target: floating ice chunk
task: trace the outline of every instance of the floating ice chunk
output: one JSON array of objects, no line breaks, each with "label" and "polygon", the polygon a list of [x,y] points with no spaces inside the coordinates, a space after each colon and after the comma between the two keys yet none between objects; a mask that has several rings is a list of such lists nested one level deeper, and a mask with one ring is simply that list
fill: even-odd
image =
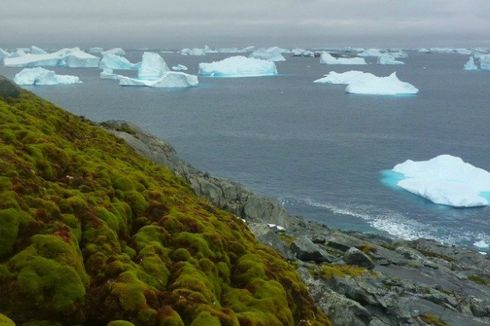
[{"label": "floating ice chunk", "polygon": [[255,46],[247,46],[249,47],[241,48],[221,48],[217,49],[218,54],[219,53],[228,54],[240,54],[247,53],[253,51],[254,47]]},{"label": "floating ice chunk", "polygon": [[408,54],[400,49],[395,50],[393,49],[387,54],[389,54],[396,59],[407,58],[408,56]]},{"label": "floating ice chunk", "polygon": [[205,49],[197,48],[189,49],[191,48],[185,48],[181,50],[178,52],[182,55],[197,56],[202,56],[206,55],[206,53]]},{"label": "floating ice chunk", "polygon": [[270,61],[253,58],[249,58],[242,56],[233,56],[220,61],[209,63],[199,63],[199,74],[202,75],[212,77],[244,77],[267,76],[277,75],[277,69],[274,62]]},{"label": "floating ice chunk", "polygon": [[286,61],[285,57],[281,54],[286,52],[287,54],[288,50],[277,47],[270,47],[272,48],[258,49],[253,52],[252,52],[250,56],[257,59],[261,59],[276,62],[282,61]]},{"label": "floating ice chunk", "polygon": [[476,64],[473,55],[472,58],[471,56],[467,62],[466,62],[464,66],[464,70],[471,71],[478,70],[478,66]]},{"label": "floating ice chunk", "polygon": [[343,73],[339,73],[332,71],[331,72],[327,74],[323,78],[313,81],[316,83],[343,84],[349,84],[350,81],[359,76],[365,74],[364,72],[358,71],[352,70],[354,71],[348,71]]},{"label": "floating ice chunk", "polygon": [[115,48],[104,51],[99,52],[103,55],[112,54],[112,55],[125,56],[126,54],[126,52],[121,48]]},{"label": "floating ice chunk", "polygon": [[166,63],[162,57],[158,53],[150,52],[144,52],[142,57],[142,61],[138,71],[138,78],[142,80],[160,80],[164,73],[170,71]]},{"label": "floating ice chunk", "polygon": [[32,44],[30,53],[33,54],[46,54],[48,53],[44,50],[34,45],[33,46]]},{"label": "floating ice chunk", "polygon": [[121,86],[143,86],[157,88],[175,88],[192,87],[198,85],[198,77],[194,75],[190,75],[185,73],[169,71],[164,73],[157,79],[146,80],[142,79],[138,79],[122,76],[118,76],[119,82]]},{"label": "floating ice chunk", "polygon": [[488,199],[488,192],[490,192],[490,173],[482,169],[465,162],[461,158],[448,155],[441,155],[426,161],[416,161],[409,160],[395,166],[392,171],[401,175],[401,180],[396,184],[403,189],[427,199],[434,203],[456,207],[472,207],[485,206],[489,205]]},{"label": "floating ice chunk", "polygon": [[0,62],[5,58],[9,57],[10,55],[10,53],[1,48],[0,49]]},{"label": "floating ice chunk", "polygon": [[387,77],[379,77],[369,73],[365,73],[356,77],[349,81],[349,83],[345,90],[347,93],[373,95],[400,95],[417,94],[419,90],[410,83],[400,81],[395,73],[393,73]]},{"label": "floating ice chunk", "polygon": [[419,54],[420,53],[422,53],[426,54],[431,53],[430,49],[426,48],[422,48],[418,49]]},{"label": "floating ice chunk", "polygon": [[404,62],[397,60],[396,59],[394,56],[388,53],[384,53],[380,56],[379,56],[377,60],[378,64],[389,65],[395,65],[404,64]]},{"label": "floating ice chunk", "polygon": [[380,49],[371,48],[363,51],[358,54],[358,56],[363,57],[378,57],[384,54],[383,53]]},{"label": "floating ice chunk", "polygon": [[89,53],[94,54],[100,54],[105,50],[101,47],[91,47],[88,51]]},{"label": "floating ice chunk", "polygon": [[102,69],[128,70],[137,69],[139,69],[138,68],[140,64],[134,64],[129,61],[129,60],[122,56],[110,53],[105,53],[103,57],[100,62],[99,67]]},{"label": "floating ice chunk", "polygon": [[364,58],[360,58],[356,57],[352,58],[337,58],[326,52],[322,52],[320,60],[320,63],[324,64],[328,64],[349,65],[363,65],[367,64]]},{"label": "floating ice chunk", "polygon": [[34,68],[26,68],[16,74],[14,78],[14,82],[19,85],[49,85],[70,84],[74,84],[81,83],[80,79],[76,76],[66,75],[58,75],[53,71],[38,67]]},{"label": "floating ice chunk", "polygon": [[485,70],[490,70],[490,54],[485,54],[487,55],[480,55],[479,57],[480,65],[480,69]]},{"label": "floating ice chunk", "polygon": [[114,74],[113,70],[108,68],[104,68],[101,72],[100,74],[100,78],[103,79],[119,80],[119,79],[121,76],[122,75]]},{"label": "floating ice chunk", "polygon": [[479,248],[484,249],[490,248],[490,245],[483,240],[480,240],[478,241],[473,244],[474,246]]},{"label": "floating ice chunk", "polygon": [[313,57],[315,56],[315,53],[313,51],[299,48],[294,48],[296,49],[291,50],[291,52],[293,55],[294,56]]},{"label": "floating ice chunk", "polygon": [[99,62],[99,58],[83,51],[78,48],[73,48],[69,49],[62,49],[53,53],[43,54],[27,54],[23,56],[6,58],[4,60],[4,65],[12,67],[27,67],[50,66],[64,66],[72,68],[85,67],[98,67]]},{"label": "floating ice chunk", "polygon": [[173,70],[178,71],[187,71],[188,69],[189,68],[184,65],[180,64],[177,65],[172,67]]}]

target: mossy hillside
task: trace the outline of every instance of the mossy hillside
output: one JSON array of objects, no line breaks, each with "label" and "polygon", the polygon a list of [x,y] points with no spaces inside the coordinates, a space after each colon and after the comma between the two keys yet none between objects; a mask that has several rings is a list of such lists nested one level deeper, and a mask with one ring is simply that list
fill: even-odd
[{"label": "mossy hillside", "polygon": [[258,243],[242,221],[229,213],[216,209],[194,195],[187,184],[168,170],[140,157],[123,142],[88,121],[74,116],[27,92],[22,92],[18,99],[0,100],[0,269],[0,312],[19,324],[43,320],[51,324],[122,325],[129,323],[139,325],[329,325],[328,319],[316,309],[294,269],[271,249]]}]

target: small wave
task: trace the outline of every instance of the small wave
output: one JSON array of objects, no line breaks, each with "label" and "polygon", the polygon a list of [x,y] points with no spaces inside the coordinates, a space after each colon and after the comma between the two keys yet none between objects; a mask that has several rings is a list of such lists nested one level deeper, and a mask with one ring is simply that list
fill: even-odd
[{"label": "small wave", "polygon": [[284,204],[294,205],[296,203],[326,210],[334,214],[354,217],[360,219],[372,227],[388,234],[396,238],[407,240],[415,240],[421,238],[432,239],[447,244],[461,244],[470,245],[478,241],[489,243],[490,239],[490,235],[474,232],[462,230],[451,230],[433,225],[418,222],[399,212],[366,205],[343,207],[329,203],[314,201],[310,199],[304,199],[302,200],[283,200]]}]

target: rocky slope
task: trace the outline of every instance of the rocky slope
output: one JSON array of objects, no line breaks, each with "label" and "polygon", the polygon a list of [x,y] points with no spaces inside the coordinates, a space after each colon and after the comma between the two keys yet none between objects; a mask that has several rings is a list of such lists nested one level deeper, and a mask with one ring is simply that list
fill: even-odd
[{"label": "rocky slope", "polygon": [[[156,162],[166,165],[189,182],[195,193],[206,198],[213,204],[230,211],[244,219],[259,239],[264,243],[273,247],[284,257],[294,263],[318,305],[329,315],[335,325],[353,326],[358,325],[490,325],[490,257],[468,249],[446,246],[431,240],[401,241],[364,234],[342,232],[308,221],[301,217],[291,216],[274,200],[253,194],[234,182],[213,177],[196,169],[178,157],[174,149],[167,143],[143,132],[127,122],[109,121],[104,126],[123,139],[138,152]],[[286,229],[279,228],[269,224],[279,225]]]},{"label": "rocky slope", "polygon": [[242,220],[195,195],[187,183],[167,168],[142,157],[124,142],[97,125],[68,113],[26,91],[20,90],[4,78],[0,80],[0,325],[104,325],[117,326],[140,325],[182,325],[203,326],[226,325],[330,325],[330,320],[317,308],[294,267],[268,246],[259,243]]}]

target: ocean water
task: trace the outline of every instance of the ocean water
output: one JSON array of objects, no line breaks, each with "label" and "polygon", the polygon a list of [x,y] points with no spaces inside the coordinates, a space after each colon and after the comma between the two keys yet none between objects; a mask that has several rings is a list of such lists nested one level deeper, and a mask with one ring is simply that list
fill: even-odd
[{"label": "ocean water", "polygon": [[[173,90],[121,87],[114,81],[99,79],[97,69],[55,69],[58,73],[75,74],[85,81],[82,85],[26,88],[74,113],[98,121],[121,119],[132,121],[147,131],[171,142],[181,156],[202,170],[240,182],[252,190],[281,200],[289,211],[336,228],[378,233],[408,239],[423,237],[436,239],[444,242],[470,246],[480,239],[490,244],[490,207],[459,209],[433,204],[404,191],[391,188],[381,182],[381,172],[407,159],[425,160],[441,154],[459,156],[474,165],[490,171],[490,72],[467,72],[462,69],[468,56],[443,54],[422,54],[410,51],[405,66],[385,66],[374,64],[363,66],[320,66],[318,58],[288,57],[286,62],[277,63],[280,76],[252,78],[201,78],[198,88]],[[332,70],[341,72],[353,69],[386,75],[396,71],[401,80],[410,82],[421,90],[418,96],[367,96],[346,94],[342,85],[313,84],[315,80]],[[198,63],[221,59],[227,55],[208,55],[204,57],[193,57],[165,54],[165,59],[170,66],[180,63],[189,66],[189,73],[197,73]],[[0,73],[12,77],[21,69],[2,67]],[[135,61],[141,56],[141,52],[133,51],[127,56]]]}]

